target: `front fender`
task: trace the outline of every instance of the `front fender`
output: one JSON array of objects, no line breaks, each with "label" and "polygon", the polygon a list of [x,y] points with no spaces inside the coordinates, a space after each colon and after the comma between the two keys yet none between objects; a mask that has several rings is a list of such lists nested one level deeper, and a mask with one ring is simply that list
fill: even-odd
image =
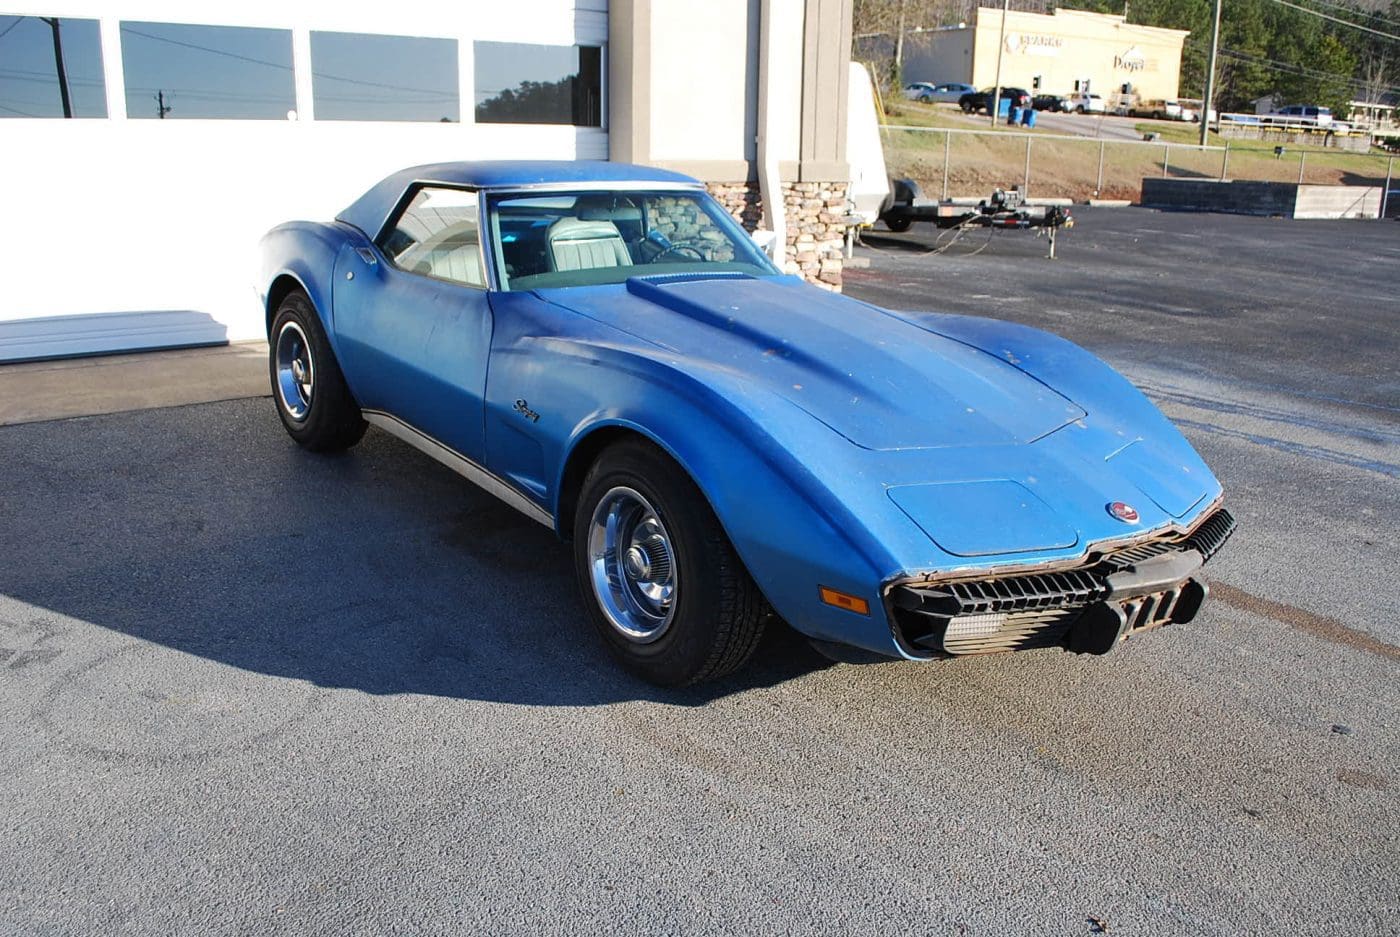
[{"label": "front fender", "polygon": [[[636,343],[607,326],[579,319],[577,336],[560,339],[530,328],[528,318],[539,305],[517,301],[496,305],[503,333],[521,328],[536,334],[497,335],[486,399],[487,448],[493,470],[538,498],[555,516],[559,532],[568,533],[573,520],[560,512],[569,459],[597,433],[623,428],[652,440],[680,464],[708,501],[749,572],[777,612],[798,630],[823,640],[852,644],[889,656],[897,653],[878,595],[882,574],[896,563],[841,497],[794,454],[793,435],[823,434],[842,447],[849,446],[826,427],[781,397],[762,391],[737,373],[698,369],[659,347]],[[871,614],[861,615],[820,602],[820,586],[864,597]]]}]

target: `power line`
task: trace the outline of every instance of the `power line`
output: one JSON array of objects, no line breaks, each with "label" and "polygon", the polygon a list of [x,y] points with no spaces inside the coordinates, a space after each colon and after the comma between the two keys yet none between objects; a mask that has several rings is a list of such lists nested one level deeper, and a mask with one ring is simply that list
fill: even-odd
[{"label": "power line", "polygon": [[6,35],[22,22],[27,17],[23,16],[18,16],[14,23],[10,24],[3,32],[0,32],[0,38],[2,38]]},{"label": "power line", "polygon": [[27,117],[37,117],[38,115],[33,114],[0,104],[0,110],[4,110]]},{"label": "power line", "polygon": [[1369,12],[1347,4],[1332,2],[1328,0],[1308,0],[1310,3],[1343,11],[1355,16],[1384,23],[1388,25],[1400,27],[1400,22],[1381,15],[1378,11]]},{"label": "power line", "polygon": [[292,70],[291,66],[239,54],[196,44],[159,36],[134,29],[123,24],[119,31],[152,40],[219,55],[251,63],[288,71]]},{"label": "power line", "polygon": [[1274,3],[1340,24],[1395,41],[1400,42],[1400,35],[1386,32],[1333,16],[1329,14],[1293,3],[1288,0],[1272,0]]},{"label": "power line", "polygon": [[1235,61],[1253,65],[1273,71],[1300,77],[1308,77],[1326,80],[1337,81],[1350,86],[1353,93],[1376,90],[1380,93],[1393,93],[1400,94],[1400,88],[1384,87],[1373,89],[1365,81],[1337,73],[1320,71],[1247,53],[1221,48],[1220,54]]}]

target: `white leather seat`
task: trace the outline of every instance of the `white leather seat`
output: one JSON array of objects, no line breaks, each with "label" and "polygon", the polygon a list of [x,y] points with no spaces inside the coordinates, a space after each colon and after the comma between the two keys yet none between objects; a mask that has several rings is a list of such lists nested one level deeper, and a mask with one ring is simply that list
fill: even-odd
[{"label": "white leather seat", "polygon": [[570,271],[633,265],[633,261],[618,228],[611,221],[562,218],[550,225],[547,235],[551,263],[555,271]]},{"label": "white leather seat", "polygon": [[485,286],[482,270],[480,246],[477,240],[475,225],[447,239],[431,245],[418,257],[412,269],[417,272],[452,281],[480,287]]}]

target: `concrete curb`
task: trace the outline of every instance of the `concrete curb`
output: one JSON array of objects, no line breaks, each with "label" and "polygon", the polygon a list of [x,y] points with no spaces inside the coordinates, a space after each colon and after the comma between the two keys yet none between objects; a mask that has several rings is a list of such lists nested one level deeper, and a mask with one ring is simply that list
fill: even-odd
[{"label": "concrete curb", "polygon": [[1132,200],[1106,199],[1096,199],[1092,198],[1087,200],[1087,205],[1093,207],[1110,207],[1114,208],[1123,207],[1129,207],[1133,205]]}]

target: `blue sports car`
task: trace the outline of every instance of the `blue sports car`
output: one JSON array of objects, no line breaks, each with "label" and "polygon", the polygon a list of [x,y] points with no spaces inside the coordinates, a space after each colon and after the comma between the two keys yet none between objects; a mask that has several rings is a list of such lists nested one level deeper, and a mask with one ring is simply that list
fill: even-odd
[{"label": "blue sports car", "polygon": [[570,542],[586,612],[620,663],[647,680],[673,686],[719,677],[745,663],[775,613],[833,656],[877,655],[914,660],[1051,646],[1104,654],[1135,632],[1192,619],[1208,593],[1200,570],[1235,528],[1216,478],[1168,420],[1125,379],[1080,347],[1041,331],[989,319],[889,311],[785,277],[699,182],[680,174],[618,163],[479,162],[422,166],[396,173],[373,187],[329,223],[290,222],[262,239],[264,297],[275,408],[293,440],[312,451],[344,450],[374,425],[441,461]]}]

